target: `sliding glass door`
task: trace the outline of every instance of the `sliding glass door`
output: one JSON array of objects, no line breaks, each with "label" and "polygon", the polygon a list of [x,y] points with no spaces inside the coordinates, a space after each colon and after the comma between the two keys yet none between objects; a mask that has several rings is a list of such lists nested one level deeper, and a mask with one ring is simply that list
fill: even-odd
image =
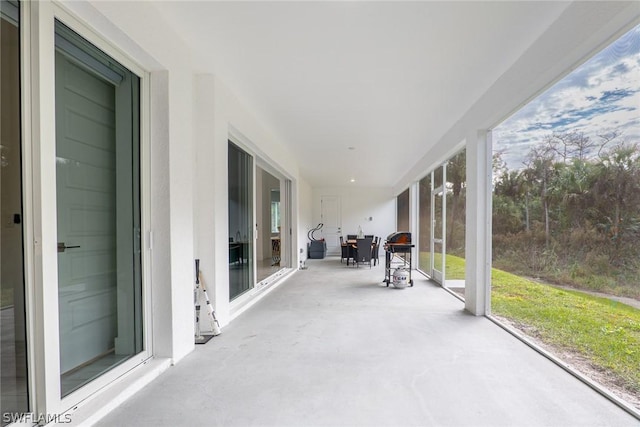
[{"label": "sliding glass door", "polygon": [[466,200],[466,150],[462,150],[419,181],[419,261],[418,268],[433,280],[464,297],[465,281],[465,238]]},{"label": "sliding glass door", "polygon": [[463,298],[465,290],[465,262],[466,198],[466,151],[464,149],[447,161],[446,168],[446,219],[445,223],[446,241],[445,255],[446,261],[446,279],[443,285]]},{"label": "sliding glass door", "polygon": [[140,110],[139,77],[61,23],[56,20],[55,92],[56,106],[56,180],[58,283],[61,395],[67,395],[143,350],[140,172],[140,135],[139,118]]},{"label": "sliding glass door", "polygon": [[25,309],[23,230],[22,191],[21,123],[20,104],[20,15],[18,2],[0,1],[0,112],[0,205],[2,222],[0,228],[0,240],[1,244],[0,257],[1,264],[0,279],[0,411],[0,425],[4,425],[13,419],[12,415],[28,412],[29,408]]},{"label": "sliding glass door", "polygon": [[229,299],[233,300],[253,288],[255,283],[254,272],[254,222],[253,185],[254,181],[253,172],[253,157],[229,140],[228,147],[228,176],[229,242]]},{"label": "sliding glass door", "polygon": [[432,267],[431,278],[440,284],[444,284],[445,276],[445,265],[446,260],[444,255],[446,250],[446,236],[445,232],[446,222],[446,190],[444,178],[446,171],[446,164],[436,169],[433,173],[433,187],[431,193],[431,207],[433,226],[431,230],[431,263]]}]

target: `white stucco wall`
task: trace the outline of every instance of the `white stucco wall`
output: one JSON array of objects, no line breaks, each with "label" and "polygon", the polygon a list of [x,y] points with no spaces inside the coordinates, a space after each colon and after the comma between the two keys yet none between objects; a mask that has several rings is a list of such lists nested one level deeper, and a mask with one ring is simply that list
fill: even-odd
[{"label": "white stucco wall", "polygon": [[[190,50],[181,42],[180,35],[174,33],[150,2],[128,2],[125,8],[118,2],[69,2],[64,5],[81,20],[108,40],[151,74],[151,202],[153,241],[151,278],[152,284],[154,333],[154,354],[178,361],[193,349],[193,314],[194,258],[200,258],[202,274],[222,325],[229,323],[228,281],[227,142],[231,132],[244,148],[272,165],[283,175],[295,182],[298,178],[297,163],[276,137],[260,123],[225,84],[212,75],[200,75],[191,65]],[[294,228],[293,242],[298,242],[298,231]]]},{"label": "white stucco wall", "polygon": [[395,230],[396,217],[395,200],[391,188],[354,187],[326,187],[313,189],[313,227],[321,222],[321,196],[339,196],[341,201],[341,223],[343,235],[356,234],[360,225],[364,234],[372,234],[383,239]]},{"label": "white stucco wall", "polygon": [[[258,123],[249,110],[244,107],[229,88],[213,75],[197,75],[194,88],[196,111],[196,143],[198,171],[196,206],[196,252],[201,260],[202,273],[208,278],[209,295],[213,301],[219,321],[224,327],[231,319],[231,306],[229,302],[228,241],[228,172],[227,155],[229,138],[253,155],[267,162],[284,176],[293,181],[298,179],[297,163],[283,147],[281,142]],[[294,226],[293,241],[297,241],[298,230]]]},{"label": "white stucco wall", "polygon": [[301,179],[298,182],[297,200],[298,218],[298,228],[300,232],[297,239],[297,247],[295,251],[299,257],[299,259],[297,263],[299,267],[299,260],[307,260],[307,253],[306,249],[308,240],[307,237],[307,231],[314,227],[313,200],[313,191],[310,185],[305,180]]}]

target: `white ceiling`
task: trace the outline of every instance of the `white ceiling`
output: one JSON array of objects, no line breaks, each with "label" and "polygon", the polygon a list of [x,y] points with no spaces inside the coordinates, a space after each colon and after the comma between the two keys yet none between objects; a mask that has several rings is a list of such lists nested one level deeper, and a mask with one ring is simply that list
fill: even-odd
[{"label": "white ceiling", "polygon": [[269,131],[291,150],[298,160],[302,176],[314,187],[355,185],[360,186],[390,187],[431,148],[550,25],[568,7],[566,2],[267,2],[164,1],[154,4],[191,48],[198,71],[214,73],[228,85]]}]

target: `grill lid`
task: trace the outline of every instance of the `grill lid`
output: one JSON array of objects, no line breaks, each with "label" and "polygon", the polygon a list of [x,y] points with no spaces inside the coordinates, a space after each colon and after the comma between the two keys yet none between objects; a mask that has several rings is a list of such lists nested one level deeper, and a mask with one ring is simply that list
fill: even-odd
[{"label": "grill lid", "polygon": [[409,232],[395,232],[386,237],[386,241],[387,243],[396,244],[410,244],[411,242],[411,233]]}]

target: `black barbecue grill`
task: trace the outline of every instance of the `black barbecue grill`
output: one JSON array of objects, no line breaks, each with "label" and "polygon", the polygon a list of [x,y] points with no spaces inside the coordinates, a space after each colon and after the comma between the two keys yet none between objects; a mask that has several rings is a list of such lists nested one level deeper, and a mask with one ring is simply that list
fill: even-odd
[{"label": "black barbecue grill", "polygon": [[384,246],[385,254],[385,279],[382,281],[386,283],[387,288],[392,280],[392,270],[400,268],[408,269],[409,286],[413,286],[413,282],[411,278],[412,262],[411,256],[412,248],[416,247],[411,242],[411,232],[396,232],[387,236]]}]

